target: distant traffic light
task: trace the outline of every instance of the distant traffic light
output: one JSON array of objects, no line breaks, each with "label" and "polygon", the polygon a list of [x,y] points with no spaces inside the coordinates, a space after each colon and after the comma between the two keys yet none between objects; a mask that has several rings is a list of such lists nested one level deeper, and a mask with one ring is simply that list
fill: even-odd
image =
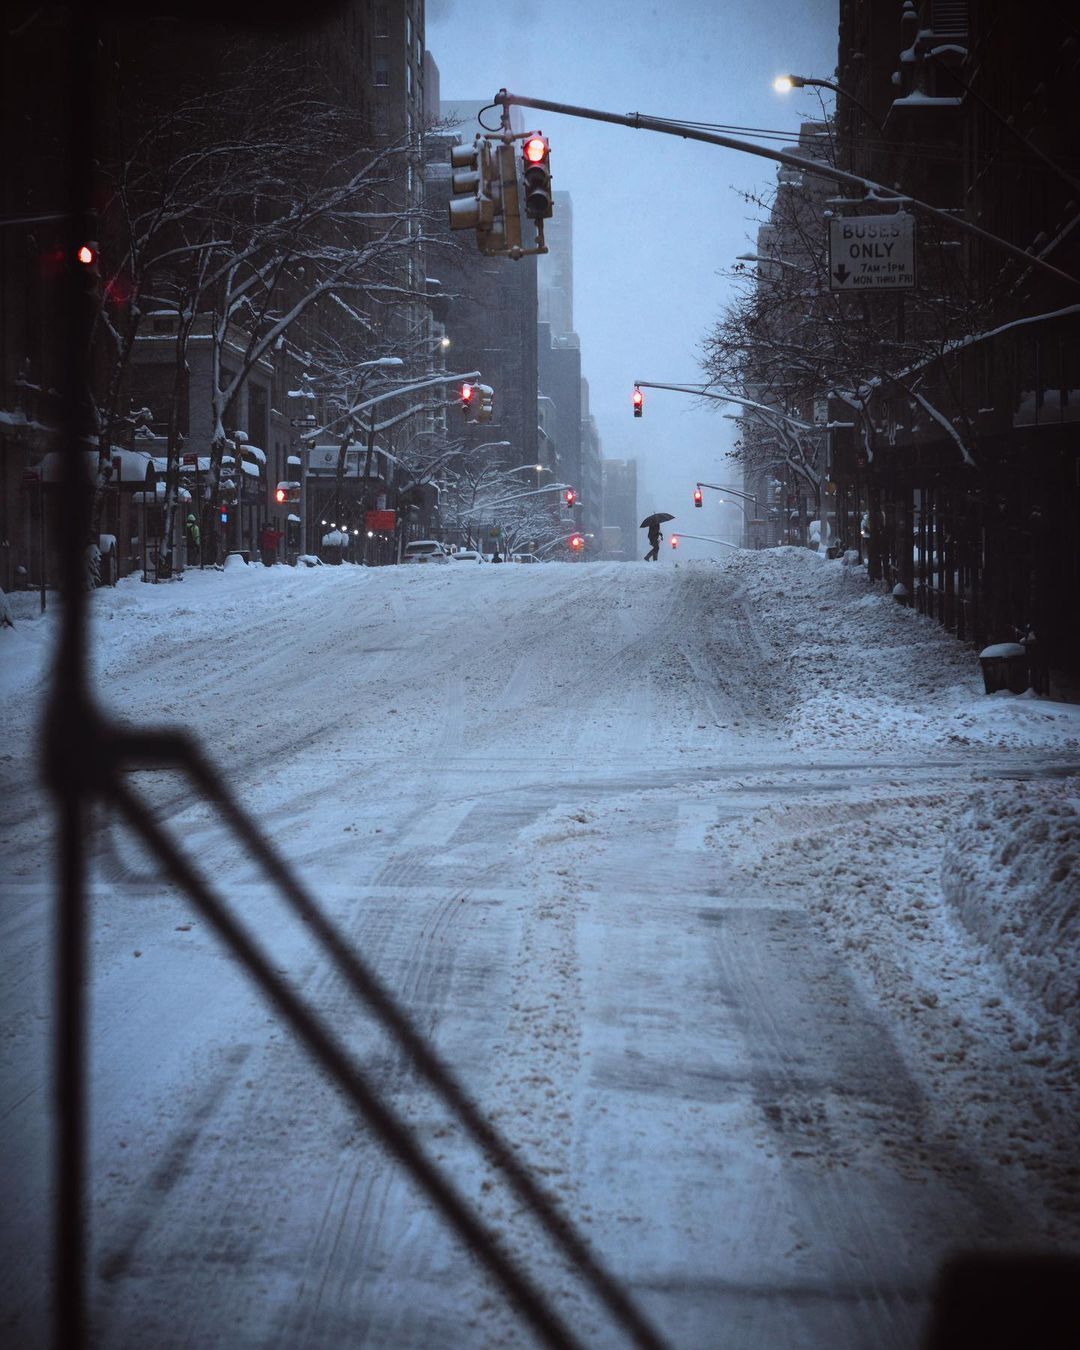
[{"label": "distant traffic light", "polygon": [[583,535],[579,534],[572,534],[569,539],[569,547],[571,551],[580,553],[585,548],[585,540]]},{"label": "distant traffic light", "polygon": [[76,261],[83,266],[89,268],[98,266],[98,247],[94,241],[89,241],[79,246],[76,251]]},{"label": "distant traffic light", "polygon": [[477,391],[476,386],[469,383],[462,384],[460,395],[460,405],[468,414],[476,405],[475,401]]},{"label": "distant traffic light", "polygon": [[299,502],[300,498],[300,483],[292,480],[278,482],[273,495],[275,504],[280,505]]},{"label": "distant traffic light", "polygon": [[701,508],[703,504],[703,495],[700,487],[695,487],[693,494],[693,500],[695,508]]},{"label": "distant traffic light", "polygon": [[564,491],[564,497],[565,503],[568,508],[572,508],[575,503],[577,495],[575,489],[569,488]]},{"label": "distant traffic light", "polygon": [[670,542],[672,549],[677,549],[679,542],[679,536],[673,534],[670,539]]},{"label": "distant traffic light", "polygon": [[542,136],[538,134],[527,137],[522,148],[525,214],[532,220],[542,220],[552,216],[552,205],[549,142]]},{"label": "distant traffic light", "polygon": [[633,415],[640,418],[643,414],[643,392],[639,387],[635,386],[632,397],[633,407]]},{"label": "distant traffic light", "polygon": [[493,399],[494,393],[493,389],[485,384],[479,384],[474,387],[478,396],[478,400],[474,415],[474,421],[483,423],[490,422],[493,416]]}]

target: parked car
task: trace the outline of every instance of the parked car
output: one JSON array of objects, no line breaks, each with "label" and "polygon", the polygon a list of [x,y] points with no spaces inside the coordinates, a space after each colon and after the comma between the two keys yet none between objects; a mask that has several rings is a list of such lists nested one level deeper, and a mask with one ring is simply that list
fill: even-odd
[{"label": "parked car", "polygon": [[443,543],[433,540],[418,540],[408,543],[405,547],[402,559],[402,563],[449,563],[452,555]]},{"label": "parked car", "polygon": [[467,561],[481,563],[488,561],[481,552],[471,549],[461,549],[451,554],[451,558],[455,561]]}]

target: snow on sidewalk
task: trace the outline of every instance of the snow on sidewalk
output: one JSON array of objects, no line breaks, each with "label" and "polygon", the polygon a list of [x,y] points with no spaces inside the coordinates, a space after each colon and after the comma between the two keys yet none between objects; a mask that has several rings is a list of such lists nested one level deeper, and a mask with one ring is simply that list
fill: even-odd
[{"label": "snow on sidewalk", "polygon": [[782,548],[736,554],[722,564],[725,578],[740,580],[742,597],[776,656],[770,675],[783,684],[790,699],[786,722],[793,746],[804,751],[927,749],[945,751],[973,746],[1017,750],[1080,751],[1080,707],[1029,694],[985,694],[976,651],[947,633],[936,621],[900,605],[867,579],[865,568],[845,565],[804,549]]}]

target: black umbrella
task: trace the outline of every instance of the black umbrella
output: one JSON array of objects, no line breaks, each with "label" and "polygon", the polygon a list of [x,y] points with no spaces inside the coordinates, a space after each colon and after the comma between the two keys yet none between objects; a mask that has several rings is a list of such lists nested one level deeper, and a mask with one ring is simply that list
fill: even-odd
[{"label": "black umbrella", "polygon": [[646,529],[654,524],[658,525],[676,518],[670,513],[657,512],[646,517],[641,523],[639,528]]}]

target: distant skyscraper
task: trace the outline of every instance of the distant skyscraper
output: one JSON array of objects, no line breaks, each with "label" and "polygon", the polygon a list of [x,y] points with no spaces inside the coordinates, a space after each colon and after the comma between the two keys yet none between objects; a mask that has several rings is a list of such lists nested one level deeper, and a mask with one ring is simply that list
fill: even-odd
[{"label": "distant skyscraper", "polygon": [[538,305],[540,322],[550,323],[552,335],[558,337],[574,332],[573,299],[572,199],[568,192],[554,191],[553,196],[553,216],[545,224],[545,239],[550,252],[538,259]]}]

